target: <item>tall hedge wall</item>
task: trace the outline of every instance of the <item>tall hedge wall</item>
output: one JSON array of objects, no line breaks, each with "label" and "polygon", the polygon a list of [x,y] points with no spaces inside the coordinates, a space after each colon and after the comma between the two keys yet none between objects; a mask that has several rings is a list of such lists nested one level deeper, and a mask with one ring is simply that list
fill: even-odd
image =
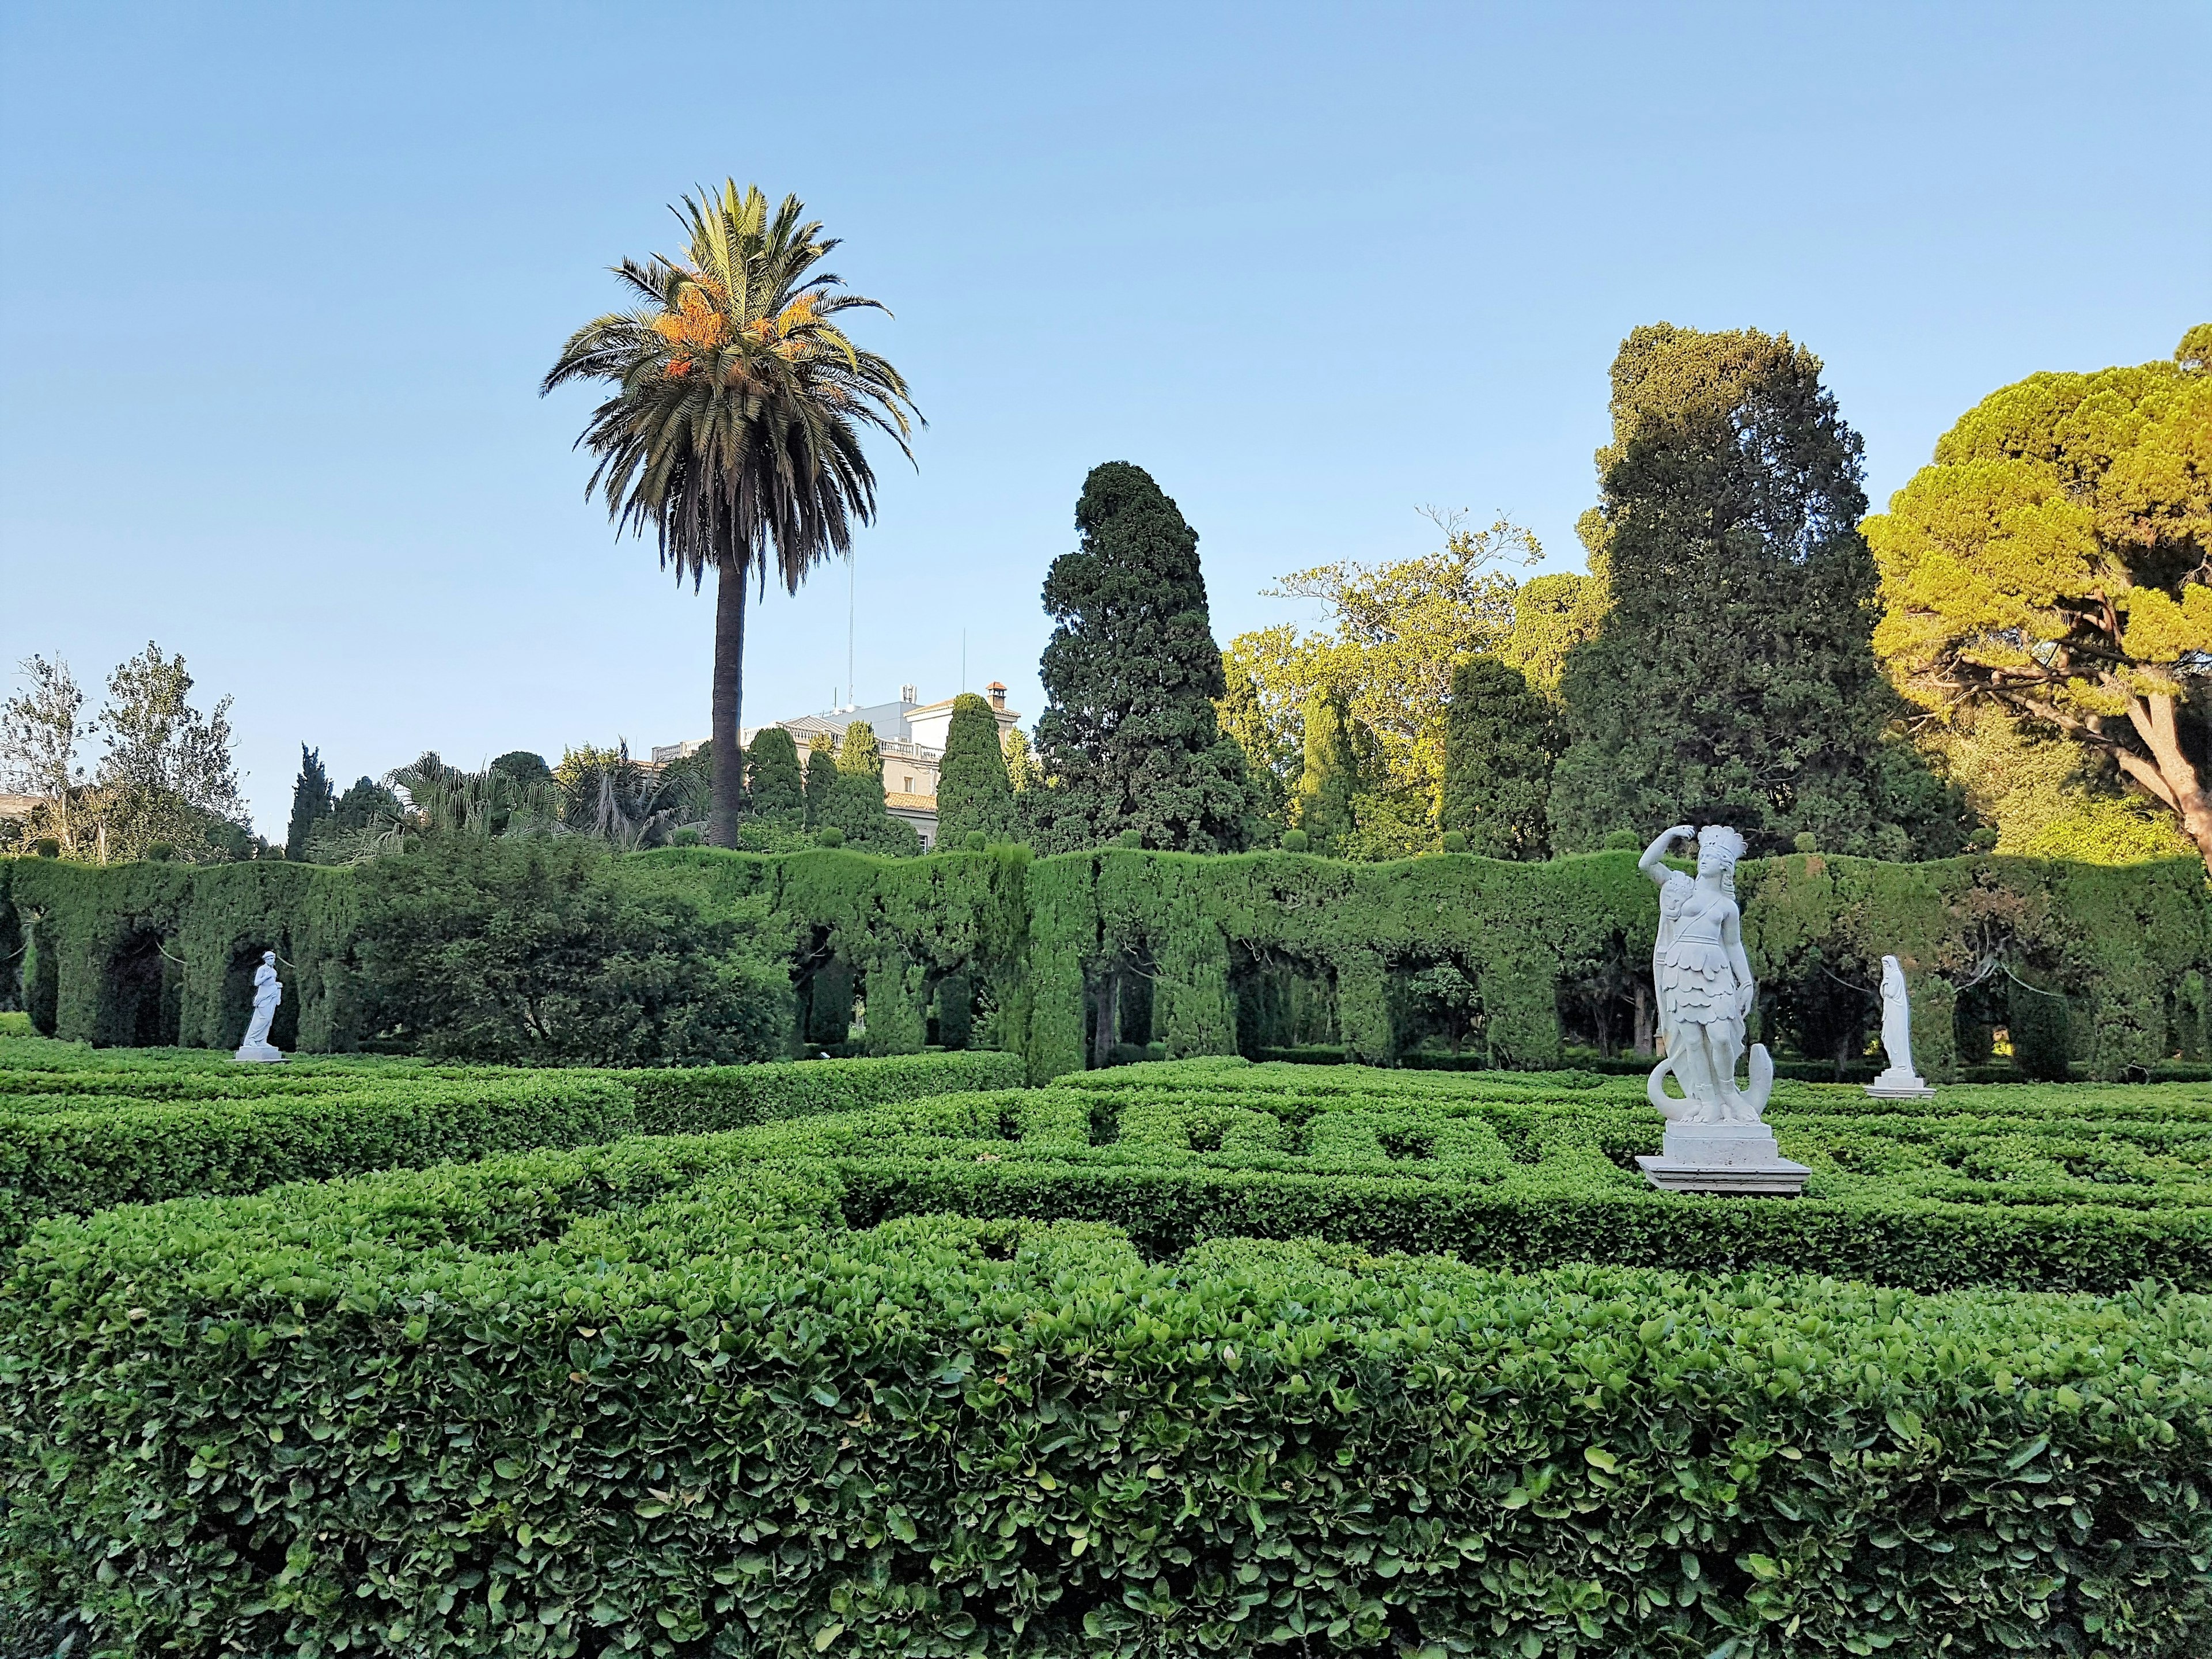
[{"label": "tall hedge wall", "polygon": [[[1388,1064],[1409,1041],[1408,980],[1427,968],[1454,967],[1478,988],[1480,1048],[1493,1064],[1525,1067],[1557,1062],[1562,1004],[1647,973],[1656,894],[1625,852],[1526,864],[1450,855],[1369,866],[1285,853],[1203,856],[1113,850],[1033,860],[1024,848],[901,860],[824,849],[776,857],[672,848],[623,859],[624,878],[681,890],[709,910],[760,896],[792,927],[799,1013],[793,1047],[841,1039],[857,986],[866,1012],[856,1052],[915,1053],[937,1034],[1020,1052],[1033,1082],[1152,1048],[1171,1057],[1256,1051],[1289,1039],[1283,1009],[1325,1004],[1349,1058]],[[2115,868],[1993,856],[1905,866],[1814,854],[1746,863],[1737,878],[1767,1035],[1864,1029],[1884,953],[1899,956],[1914,993],[1915,1059],[1930,1079],[1948,1079],[1997,1022],[2057,1047],[2037,1064],[2114,1079],[2173,1055],[2204,1053],[2212,915],[2202,866],[2190,860]],[[45,1032],[105,1044],[234,1045],[246,1021],[253,960],[272,946],[288,964],[280,1043],[317,1053],[356,1046],[349,964],[356,913],[353,871],[287,864],[82,866],[0,860],[0,984]]]}]

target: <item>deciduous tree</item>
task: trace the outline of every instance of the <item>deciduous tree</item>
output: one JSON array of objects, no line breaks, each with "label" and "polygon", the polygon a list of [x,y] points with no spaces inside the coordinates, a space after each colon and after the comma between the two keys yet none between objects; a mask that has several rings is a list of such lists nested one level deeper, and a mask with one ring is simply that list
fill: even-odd
[{"label": "deciduous tree", "polygon": [[65,855],[78,857],[85,814],[79,810],[87,780],[76,760],[77,750],[92,730],[82,716],[85,698],[64,659],[33,655],[18,665],[27,684],[0,707],[0,778],[12,789],[39,798],[34,829],[39,836],[54,838]]},{"label": "deciduous tree", "polygon": [[132,859],[162,842],[186,859],[213,860],[226,856],[235,836],[210,834],[226,826],[235,832],[246,817],[232,754],[233,740],[228,716],[233,700],[225,696],[205,714],[191,707],[189,696],[194,683],[181,656],[168,657],[151,641],[144,652],[118,666],[108,680],[108,698],[97,724],[106,746],[94,776],[100,789],[106,859]]}]

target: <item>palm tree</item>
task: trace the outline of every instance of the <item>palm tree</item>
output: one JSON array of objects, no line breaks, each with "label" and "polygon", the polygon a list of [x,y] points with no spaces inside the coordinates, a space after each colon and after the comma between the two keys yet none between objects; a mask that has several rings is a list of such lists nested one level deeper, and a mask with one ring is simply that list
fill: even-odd
[{"label": "palm tree", "polygon": [[618,529],[656,532],[662,565],[700,586],[709,567],[718,577],[711,723],[713,845],[733,846],[744,781],[738,738],[747,580],[757,576],[763,592],[770,568],[789,593],[831,553],[849,554],[851,520],[872,521],[876,481],[860,446],[864,426],[890,434],[911,462],[910,434],[921,419],[897,370],[880,356],[857,349],[832,319],[846,309],[886,307],[842,289],[841,278],[814,268],[836,245],[789,195],[769,219],[766,196],[755,185],[740,193],[732,179],[717,198],[704,190],[674,210],[690,236],[686,258],[623,261],[614,272],[641,302],[635,310],[599,317],[573,335],[541,386],[541,395],[572,380],[603,380],[613,387],[577,441],[599,458],[586,493],[600,492]]}]

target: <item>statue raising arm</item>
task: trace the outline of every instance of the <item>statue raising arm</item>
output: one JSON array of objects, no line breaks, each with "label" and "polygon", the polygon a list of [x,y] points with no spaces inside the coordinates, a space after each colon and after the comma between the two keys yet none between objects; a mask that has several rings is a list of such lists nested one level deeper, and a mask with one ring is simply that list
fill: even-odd
[{"label": "statue raising arm", "polygon": [[1693,839],[1696,832],[1692,825],[1679,824],[1662,832],[1645,850],[1639,861],[1639,868],[1654,882],[1663,888],[1674,872],[1667,869],[1662,861],[1668,849],[1676,842]]}]

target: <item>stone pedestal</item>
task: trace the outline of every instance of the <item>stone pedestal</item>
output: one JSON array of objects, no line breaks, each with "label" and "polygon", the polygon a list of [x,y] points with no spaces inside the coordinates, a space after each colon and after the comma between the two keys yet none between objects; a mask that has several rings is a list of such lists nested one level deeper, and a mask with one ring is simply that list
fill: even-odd
[{"label": "stone pedestal", "polygon": [[1638,1163],[1652,1185],[1670,1191],[1794,1196],[1801,1193],[1810,1172],[1808,1167],[1782,1158],[1771,1129],[1760,1121],[1694,1124],[1671,1122],[1666,1128],[1661,1157],[1639,1156]]},{"label": "stone pedestal", "polygon": [[236,1050],[234,1055],[234,1061],[259,1063],[281,1062],[286,1058],[281,1050],[265,1042],[249,1042]]},{"label": "stone pedestal", "polygon": [[1891,1066],[1884,1070],[1873,1082],[1864,1085],[1864,1091],[1869,1097],[1880,1099],[1926,1099],[1934,1097],[1934,1089],[1910,1068]]}]

